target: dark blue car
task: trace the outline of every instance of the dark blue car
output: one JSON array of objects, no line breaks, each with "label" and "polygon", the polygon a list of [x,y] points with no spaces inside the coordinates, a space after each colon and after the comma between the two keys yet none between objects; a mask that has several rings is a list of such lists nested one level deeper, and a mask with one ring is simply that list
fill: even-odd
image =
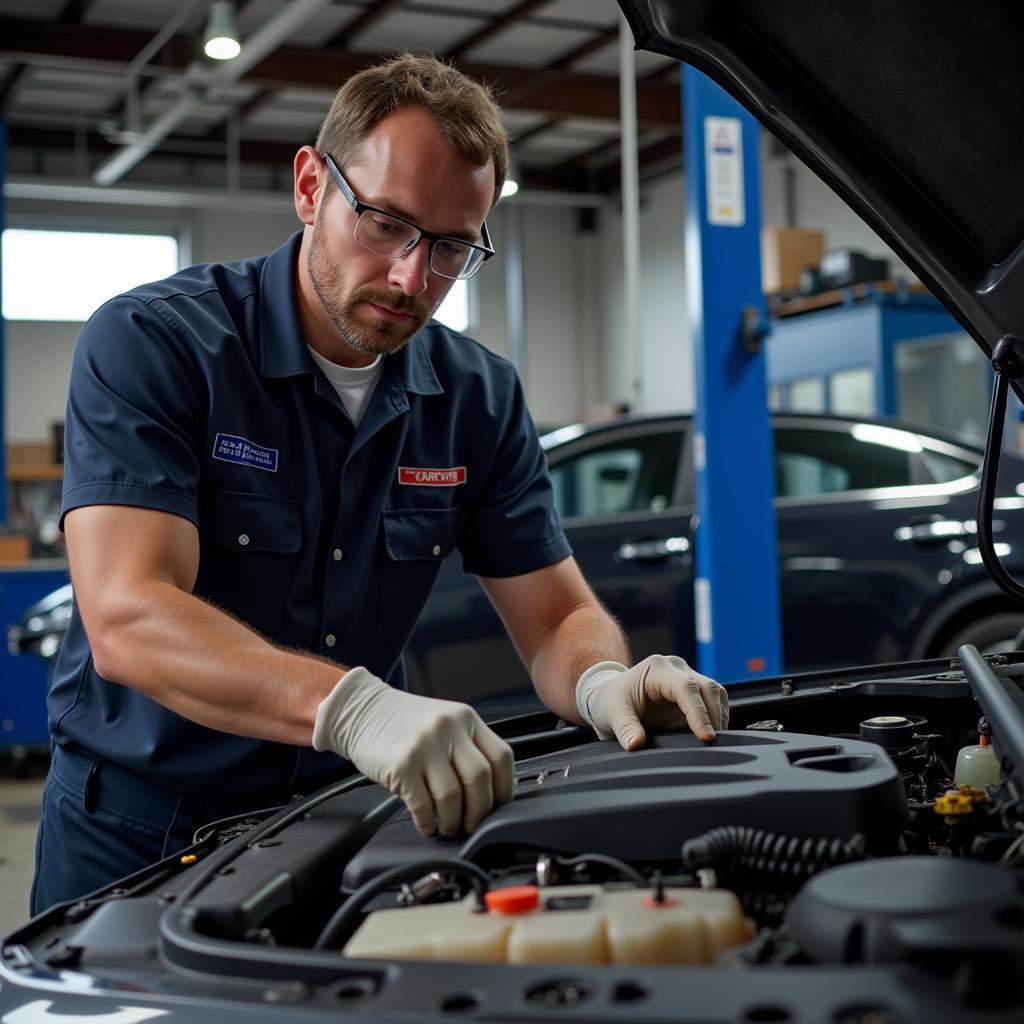
[{"label": "dark blue car", "polygon": [[[995,587],[981,562],[974,531],[983,447],[894,421],[785,413],[774,416],[775,471],[785,667],[790,672],[952,655],[966,642],[988,653],[1012,649],[1024,615]],[[695,659],[693,586],[695,509],[690,416],[668,416],[562,428],[544,436],[558,509],[584,575],[627,632],[636,658],[663,651]],[[432,596],[406,652],[410,684],[418,692],[472,701],[530,691],[529,679],[482,589],[463,571],[457,552],[444,563]],[[995,530],[998,554],[1013,572],[1024,568],[1024,460],[1007,453],[1001,463]]]},{"label": "dark blue car", "polygon": [[[792,672],[955,655],[958,646],[970,642],[987,654],[1014,649],[1024,616],[997,588],[982,564],[976,541],[977,492],[983,449],[968,441],[893,421],[785,413],[774,416],[775,470],[785,668]],[[635,657],[669,651],[696,660],[693,601],[695,501],[689,416],[664,416],[568,427],[543,435],[559,512],[583,573],[628,634]],[[416,692],[507,707],[534,702],[529,678],[483,590],[463,569],[457,552],[443,563],[434,590],[405,654],[410,686]],[[994,528],[998,554],[1012,571],[1024,575],[1024,458],[1003,454]],[[11,652],[29,651],[54,660],[70,614],[71,588],[66,585],[31,608],[7,633]]]}]

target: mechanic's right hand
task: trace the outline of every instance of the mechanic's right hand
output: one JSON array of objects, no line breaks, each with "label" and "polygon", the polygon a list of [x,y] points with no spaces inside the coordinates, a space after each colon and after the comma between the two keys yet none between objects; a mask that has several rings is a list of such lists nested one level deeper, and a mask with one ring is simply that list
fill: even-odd
[{"label": "mechanic's right hand", "polygon": [[352,762],[361,772],[399,796],[406,804],[417,828],[425,835],[433,835],[436,827],[443,836],[455,836],[461,828],[471,833],[493,808],[512,799],[514,777],[512,748],[486,726],[477,713],[467,704],[424,697],[396,690],[362,667],[350,668],[319,706],[313,733],[313,747],[319,751],[331,750]]}]

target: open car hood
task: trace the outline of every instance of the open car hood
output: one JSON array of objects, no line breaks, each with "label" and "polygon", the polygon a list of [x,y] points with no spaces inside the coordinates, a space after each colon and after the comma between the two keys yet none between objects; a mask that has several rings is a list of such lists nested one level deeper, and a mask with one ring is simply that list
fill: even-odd
[{"label": "open car hood", "polygon": [[893,249],[947,307],[988,354],[1003,335],[1024,336],[1024,65],[1020,55],[1024,33],[1024,7],[991,0],[966,5],[956,0],[839,3],[834,0],[618,0],[639,48],[671,56],[696,67],[720,84],[839,194]]}]

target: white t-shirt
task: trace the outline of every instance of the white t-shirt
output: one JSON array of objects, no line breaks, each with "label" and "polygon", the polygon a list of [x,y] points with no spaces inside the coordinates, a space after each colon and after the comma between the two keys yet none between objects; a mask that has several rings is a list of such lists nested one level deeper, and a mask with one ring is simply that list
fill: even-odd
[{"label": "white t-shirt", "polygon": [[337,392],[354,426],[358,429],[371,396],[382,372],[382,356],[378,355],[375,361],[366,367],[356,368],[339,365],[328,360],[310,347],[310,353]]}]

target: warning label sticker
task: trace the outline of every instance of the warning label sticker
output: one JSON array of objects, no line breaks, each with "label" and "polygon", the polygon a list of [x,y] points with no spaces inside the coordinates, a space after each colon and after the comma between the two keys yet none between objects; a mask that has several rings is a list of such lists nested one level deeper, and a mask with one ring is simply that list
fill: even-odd
[{"label": "warning label sticker", "polygon": [[745,222],[743,163],[741,121],[737,118],[716,117],[708,116],[704,120],[706,171],[707,218],[710,225],[727,226],[742,226]]}]

